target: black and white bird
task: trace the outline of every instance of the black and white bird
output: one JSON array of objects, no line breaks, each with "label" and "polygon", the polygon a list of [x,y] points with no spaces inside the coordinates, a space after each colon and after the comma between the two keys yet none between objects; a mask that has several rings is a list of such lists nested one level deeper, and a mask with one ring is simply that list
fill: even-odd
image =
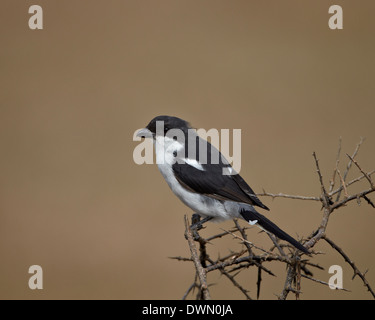
[{"label": "black and white bird", "polygon": [[140,129],[137,133],[137,137],[152,138],[155,144],[156,156],[156,162],[161,173],[171,189],[180,200],[205,220],[217,222],[235,218],[242,218],[251,225],[256,225],[279,238],[288,242],[303,252],[309,254],[308,250],[301,244],[256,210],[254,206],[269,210],[267,206],[262,203],[250,187],[238,173],[234,172],[233,168],[220,152],[207,141],[198,136],[196,132],[189,123],[179,118],[170,116],[156,116],[144,129]]}]

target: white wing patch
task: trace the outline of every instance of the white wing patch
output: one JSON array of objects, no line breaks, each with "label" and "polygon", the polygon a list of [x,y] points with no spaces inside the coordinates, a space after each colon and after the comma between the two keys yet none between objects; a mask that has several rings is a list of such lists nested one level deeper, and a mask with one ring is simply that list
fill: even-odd
[{"label": "white wing patch", "polygon": [[247,222],[251,225],[255,225],[258,221],[259,220],[250,220]]},{"label": "white wing patch", "polygon": [[197,161],[198,160],[186,158],[184,159],[183,159],[185,163],[196,168],[197,169],[201,171],[205,171],[204,170],[203,166]]}]

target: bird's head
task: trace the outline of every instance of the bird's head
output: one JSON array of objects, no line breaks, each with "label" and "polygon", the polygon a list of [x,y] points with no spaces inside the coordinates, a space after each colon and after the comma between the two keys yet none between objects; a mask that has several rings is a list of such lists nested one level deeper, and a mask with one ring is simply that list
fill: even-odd
[{"label": "bird's head", "polygon": [[[161,115],[153,118],[145,128],[141,129],[136,133],[138,137],[157,139],[155,138],[159,136],[165,137],[168,132],[173,129],[177,129],[182,131],[182,133],[187,134],[189,128],[191,128],[190,124],[186,121],[177,117]],[[173,130],[172,134],[178,131]]]}]

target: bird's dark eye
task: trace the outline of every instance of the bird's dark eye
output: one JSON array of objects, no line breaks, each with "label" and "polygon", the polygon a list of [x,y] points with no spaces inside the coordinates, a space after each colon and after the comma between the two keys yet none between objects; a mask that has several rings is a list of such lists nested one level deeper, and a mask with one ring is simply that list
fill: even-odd
[{"label": "bird's dark eye", "polygon": [[173,156],[176,157],[177,155],[177,151],[176,150],[173,152]]}]

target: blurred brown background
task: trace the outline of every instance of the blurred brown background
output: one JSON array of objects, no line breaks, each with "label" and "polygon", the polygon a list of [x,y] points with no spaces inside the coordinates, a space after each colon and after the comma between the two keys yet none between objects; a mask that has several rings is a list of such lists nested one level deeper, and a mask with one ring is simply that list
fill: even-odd
[{"label": "blurred brown background", "polygon": [[[167,259],[171,256],[190,254],[184,237],[183,215],[191,212],[171,193],[155,165],[136,165],[133,161],[133,133],[158,114],[181,116],[198,128],[242,128],[242,175],[257,192],[263,191],[318,196],[320,189],[311,153],[317,151],[324,178],[327,183],[334,167],[339,136],[343,138],[342,152],[351,154],[361,136],[366,137],[358,158],[363,168],[369,171],[375,167],[375,139],[374,120],[375,83],[374,1],[335,1],[344,9],[344,30],[329,30],[328,25],[330,3],[323,1],[201,1],[71,1],[24,1],[2,0],[0,15],[0,299],[180,299],[192,281],[194,274],[192,265]],[[359,208],[354,202],[332,215],[327,232],[364,272],[368,268],[367,280],[375,287],[375,258],[373,237],[375,210],[364,203]],[[344,267],[344,287],[352,292],[338,292],[305,279],[302,280],[303,299],[367,299],[372,298],[358,278],[351,282],[352,271],[338,254],[321,241],[314,249],[326,252],[313,260],[327,269],[314,273],[315,277],[325,281],[329,280],[328,267],[334,263]],[[321,217],[320,204],[283,199],[261,198],[271,210],[268,216],[293,236],[307,236],[319,225]],[[281,292],[285,277],[284,264],[268,265],[278,275],[276,279],[264,274],[261,299],[273,299]],[[210,274],[209,281],[218,283],[210,289],[212,297],[218,299],[242,299],[242,294],[217,272]],[[41,5],[44,11],[44,29],[35,31],[28,29],[28,7],[33,4]],[[42,266],[44,273],[44,289],[32,291],[28,287],[28,267],[34,264]],[[210,248],[212,256],[228,253],[239,241],[229,238]],[[250,269],[241,276],[241,283],[256,297],[256,271]],[[249,231],[249,238],[261,246],[270,246],[269,238],[254,229]],[[231,227],[232,222],[210,225],[203,233],[212,234]],[[354,192],[368,187],[365,180],[361,185],[349,190]],[[347,161],[343,156],[339,167],[343,172]],[[354,168],[348,179],[358,176]]]}]

